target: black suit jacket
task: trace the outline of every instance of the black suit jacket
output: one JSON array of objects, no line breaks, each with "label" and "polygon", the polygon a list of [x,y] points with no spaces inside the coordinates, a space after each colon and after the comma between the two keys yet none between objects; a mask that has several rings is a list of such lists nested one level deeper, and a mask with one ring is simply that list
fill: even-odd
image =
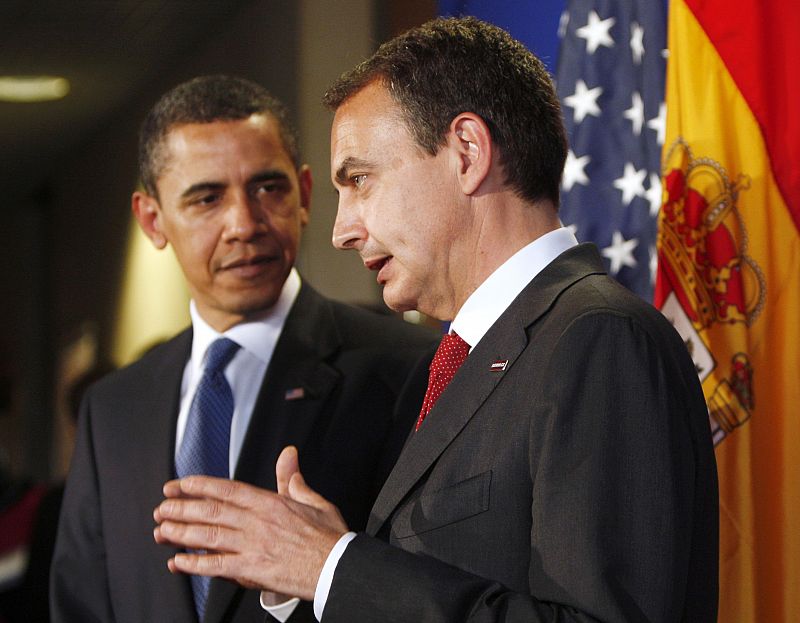
[{"label": "black suit jacket", "polygon": [[562,254],[533,279],[475,347],[418,432],[411,436],[376,502],[366,531],[351,542],[339,562],[323,617],[324,623],[347,622],[439,621],[660,621],[710,622],[716,620],[717,592],[718,508],[716,470],[706,407],[695,369],[681,339],[661,314],[606,276],[597,250],[591,245],[581,245]]},{"label": "black suit jacket", "polygon": [[[162,498],[162,484],[174,476],[174,446],[181,380],[191,346],[192,334],[189,329],[125,369],[108,376],[91,388],[83,401],[75,452],[67,482],[51,576],[51,605],[54,621],[87,622],[195,621],[196,617],[188,576],[169,574],[165,561],[176,552],[153,542],[153,510]],[[397,456],[417,414],[425,388],[423,380],[407,386],[407,378],[414,365],[426,366],[420,358],[431,351],[432,335],[398,321],[329,301],[304,284],[289,314],[266,373],[239,458],[234,478],[275,490],[274,466],[281,449],[291,443],[298,447],[302,472],[310,486],[338,505],[349,526],[364,527],[372,503]],[[258,591],[247,591],[228,581],[213,579],[204,621],[264,621]],[[302,604],[291,620],[312,620],[310,604]],[[302,398],[292,391],[302,387]]]}]

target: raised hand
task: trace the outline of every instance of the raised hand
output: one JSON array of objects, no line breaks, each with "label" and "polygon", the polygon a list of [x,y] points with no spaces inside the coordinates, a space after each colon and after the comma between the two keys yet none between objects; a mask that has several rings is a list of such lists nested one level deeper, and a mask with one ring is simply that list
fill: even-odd
[{"label": "raised hand", "polygon": [[166,498],[153,512],[158,525],[153,532],[157,542],[195,550],[205,550],[207,553],[180,553],[168,561],[170,571],[227,578],[246,586],[311,600],[322,568],[330,551],[347,528],[337,508],[307,486],[300,472],[296,448],[288,447],[282,453],[276,465],[279,494],[239,482],[202,476],[194,476],[166,482],[163,491]]}]

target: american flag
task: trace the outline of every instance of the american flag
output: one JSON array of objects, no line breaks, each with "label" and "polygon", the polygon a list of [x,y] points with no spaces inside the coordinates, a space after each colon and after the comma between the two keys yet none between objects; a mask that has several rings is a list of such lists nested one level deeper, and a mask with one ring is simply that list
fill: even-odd
[{"label": "american flag", "polygon": [[562,182],[561,221],[573,228],[579,241],[592,241],[600,248],[610,274],[646,300],[651,301],[656,268],[656,219],[661,203],[660,154],[665,132],[664,88],[666,68],[666,7],[664,2],[653,0],[570,0],[562,16],[558,32],[561,39],[556,80],[570,142],[570,148]]}]

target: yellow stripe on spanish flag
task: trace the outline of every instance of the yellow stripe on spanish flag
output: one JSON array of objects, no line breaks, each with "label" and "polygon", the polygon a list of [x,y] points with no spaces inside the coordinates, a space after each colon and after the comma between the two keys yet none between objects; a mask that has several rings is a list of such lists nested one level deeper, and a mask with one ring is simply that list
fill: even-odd
[{"label": "yellow stripe on spanish flag", "polygon": [[795,118],[800,108],[787,65],[800,63],[794,40],[800,27],[800,10],[783,0],[768,3],[709,0],[672,0],[669,13],[667,88],[667,130],[663,156],[663,205],[659,216],[658,267],[655,304],[674,322],[692,352],[707,400],[716,449],[720,484],[720,622],[789,622],[800,618],[800,251],[798,175],[800,164],[800,133]]}]

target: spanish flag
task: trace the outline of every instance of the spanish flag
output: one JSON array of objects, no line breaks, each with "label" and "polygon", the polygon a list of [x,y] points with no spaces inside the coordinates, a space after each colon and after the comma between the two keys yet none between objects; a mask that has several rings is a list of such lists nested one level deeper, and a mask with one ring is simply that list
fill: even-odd
[{"label": "spanish flag", "polygon": [[786,623],[800,620],[800,86],[800,2],[793,0],[672,0],[669,7],[667,83],[667,127],[662,162],[663,204],[659,215],[658,258],[655,303],[678,328],[693,356],[707,401],[718,463],[720,486],[720,621]]}]

